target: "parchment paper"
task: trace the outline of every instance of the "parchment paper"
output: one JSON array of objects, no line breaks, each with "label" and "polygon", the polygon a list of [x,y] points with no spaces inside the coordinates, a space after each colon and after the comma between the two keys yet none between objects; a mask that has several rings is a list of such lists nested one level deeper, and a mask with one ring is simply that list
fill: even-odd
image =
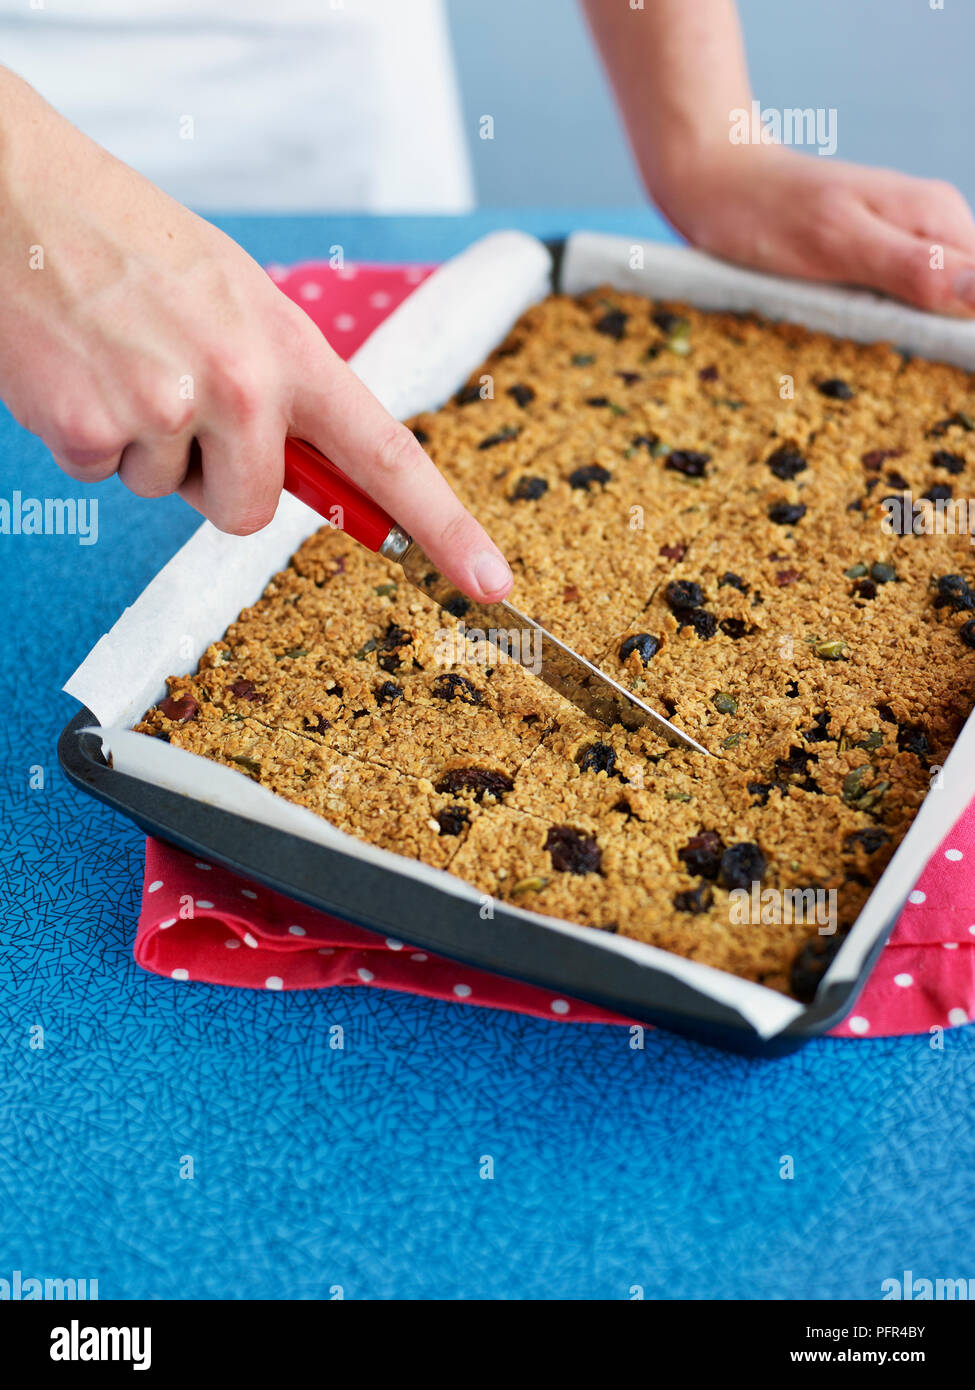
[{"label": "parchment paper", "polygon": [[[165,693],[165,675],[192,669],[207,646],[250,604],[322,518],[286,495],[271,526],[251,538],[227,537],[205,522],[95,647],[63,688],[94,712],[103,747],[120,771],[426,882],[480,910],[481,895],[473,887],[443,871],[363,843],[230,769],[132,731],[130,726]],[[485,238],[435,272],[379,328],[352,359],[352,366],[398,419],[441,405],[500,341],[520,313],[547,293],[551,259],[541,243],[520,233],[504,231]],[[571,237],[562,274],[566,290],[575,293],[604,283],[715,308],[751,308],[861,340],[887,338],[937,358],[975,367],[975,328],[921,315],[854,292],[817,288],[731,268],[693,251],[589,234]],[[878,936],[898,911],[926,860],[967,804],[975,745],[975,721],[969,720],[941,776],[830,969],[828,979],[852,979]],[[804,1010],[802,1005],[769,989],[636,941],[505,905],[507,910],[552,932],[554,952],[560,935],[580,938],[687,983],[736,1010],[765,1038],[781,1032]],[[642,245],[643,270],[630,269],[635,245]]]}]

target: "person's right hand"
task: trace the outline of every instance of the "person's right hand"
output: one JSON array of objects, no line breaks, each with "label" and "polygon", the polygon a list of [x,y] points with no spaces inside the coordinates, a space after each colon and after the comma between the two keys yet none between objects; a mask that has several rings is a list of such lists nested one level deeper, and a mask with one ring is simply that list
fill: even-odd
[{"label": "person's right hand", "polygon": [[460,589],[479,600],[501,598],[511,586],[511,572],[494,543],[462,505],[409,430],[393,419],[337,355],[311,321],[239,246],[83,136],[13,75],[0,69],[0,395],[18,421],[45,442],[61,469],[87,484],[118,474],[125,485],[142,498],[178,492],[222,530],[246,536],[270,522],[282,487],[284,438],[289,434],[308,440],[383,506]]}]

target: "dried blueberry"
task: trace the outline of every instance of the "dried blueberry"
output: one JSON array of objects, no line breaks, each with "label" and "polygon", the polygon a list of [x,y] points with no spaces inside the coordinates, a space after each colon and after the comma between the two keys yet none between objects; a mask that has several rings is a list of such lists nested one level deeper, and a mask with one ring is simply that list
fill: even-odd
[{"label": "dried blueberry", "polygon": [[975,608],[975,597],[967,581],[960,574],[950,574],[939,577],[936,581],[937,595],[934,607],[939,608],[949,604],[954,611],[964,611]]},{"label": "dried blueberry", "polygon": [[448,599],[441,607],[452,616],[459,618],[463,617],[469,610],[472,602],[462,595],[458,594]]},{"label": "dried blueberry", "polygon": [[880,826],[870,826],[865,828],[848,833],[845,837],[844,844],[850,851],[859,845],[868,856],[873,854],[889,841],[889,833]]},{"label": "dried blueberry", "polygon": [[594,484],[605,485],[611,478],[611,473],[601,465],[593,464],[578,468],[571,473],[568,479],[570,486],[574,489],[583,489],[587,490]]},{"label": "dried blueberry", "polygon": [[895,568],[888,564],[881,562],[876,562],[871,565],[870,572],[870,578],[877,584],[884,584],[896,581],[897,575]]},{"label": "dried blueberry", "polygon": [[807,509],[804,503],[792,503],[781,501],[770,506],[768,510],[769,519],[776,524],[786,526],[796,524],[805,514]]},{"label": "dried blueberry", "polygon": [[454,795],[464,791],[472,793],[476,801],[480,802],[485,795],[499,799],[513,788],[513,782],[505,773],[474,767],[451,769],[441,775],[436,785],[436,790],[443,794]]},{"label": "dried blueberry", "polygon": [[612,747],[606,743],[597,742],[586,747],[578,753],[576,760],[582,772],[604,773],[608,776],[614,776],[616,764],[616,754]]},{"label": "dried blueberry", "polygon": [[633,651],[637,652],[643,665],[647,666],[660,648],[660,639],[648,633],[639,633],[626,638],[621,645],[619,653],[620,660],[624,663]]},{"label": "dried blueberry", "polygon": [[382,705],[387,703],[392,704],[398,699],[403,697],[403,688],[391,681],[385,681],[375,692],[377,704]]},{"label": "dried blueberry", "polygon": [[760,881],[766,869],[766,858],[758,845],[750,842],[741,842],[731,846],[724,851],[721,857],[720,872],[721,881],[728,889],[749,888],[753,882]]},{"label": "dried blueberry", "polygon": [[971,648],[975,648],[975,619],[971,619],[964,623],[959,630],[959,636],[964,643]]},{"label": "dried blueberry", "polygon": [[679,629],[690,625],[698,636],[705,640],[712,638],[717,630],[717,620],[713,614],[701,608],[694,608],[680,613]]},{"label": "dried blueberry", "polygon": [[790,986],[793,994],[800,1002],[809,1003],[813,1001],[819,984],[826,970],[838,951],[842,938],[838,936],[825,937],[816,935],[806,942],[795,956],[790,969]]},{"label": "dried blueberry", "polygon": [[456,699],[465,704],[472,705],[481,704],[484,695],[467,678],[455,673],[443,673],[435,678],[432,687],[432,693],[435,697],[449,702]]},{"label": "dried blueberry", "polygon": [[399,668],[400,660],[398,649],[409,645],[412,641],[412,634],[392,623],[376,645],[379,652],[377,662],[380,668],[391,674]]},{"label": "dried blueberry", "polygon": [[629,315],[618,309],[611,309],[597,320],[594,326],[597,332],[618,340],[624,337]]},{"label": "dried blueberry", "polygon": [[806,459],[795,449],[787,445],[783,445],[772,454],[766,461],[773,475],[782,480],[791,480],[808,467]]},{"label": "dried blueberry", "polygon": [[741,640],[746,634],[748,630],[747,625],[743,619],[735,617],[722,619],[719,624],[721,631],[734,640]]},{"label": "dried blueberry", "polygon": [[718,587],[730,586],[743,593],[749,592],[749,585],[738,575],[732,572],[725,572],[718,582]]},{"label": "dried blueberry", "polygon": [[902,725],[898,726],[897,745],[899,750],[908,752],[913,754],[923,761],[931,751],[926,730],[920,725]]},{"label": "dried blueberry", "polygon": [[526,475],[519,480],[512,494],[515,500],[538,500],[548,489],[548,484],[546,480],[540,477]]},{"label": "dried blueberry", "polygon": [[673,580],[666,586],[665,599],[671,609],[676,613],[683,613],[699,607],[704,603],[704,592],[696,582],[687,580]]},{"label": "dried blueberry", "polygon": [[686,477],[699,478],[706,476],[707,472],[707,465],[710,459],[709,454],[691,450],[673,450],[668,455],[664,465],[666,469],[679,473]]},{"label": "dried blueberry", "polygon": [[961,456],[946,450],[937,450],[931,454],[931,462],[934,466],[942,468],[954,475],[961,473],[965,467],[965,461]]},{"label": "dried blueberry", "polygon": [[923,500],[928,500],[934,503],[947,501],[952,499],[953,493],[951,486],[947,484],[937,483],[930,486],[922,496]]},{"label": "dried blueberry", "polygon": [[519,406],[523,408],[536,398],[534,389],[529,386],[520,384],[516,384],[509,388],[507,394],[514,399]]},{"label": "dried blueberry", "polygon": [[544,847],[550,854],[554,868],[559,871],[579,874],[598,873],[601,869],[601,851],[595,839],[569,826],[551,826],[547,834]]},{"label": "dried blueberry", "polygon": [[677,911],[695,914],[700,914],[709,910],[713,902],[713,894],[711,888],[703,882],[692,889],[679,892],[673,898],[673,906]]},{"label": "dried blueberry", "polygon": [[721,866],[721,861],[725,846],[721,836],[715,831],[708,830],[692,837],[683,848],[678,851],[678,857],[684,864],[690,874],[697,875],[712,881],[717,879]]},{"label": "dried blueberry", "polygon": [[845,400],[852,399],[854,392],[848,383],[841,379],[831,378],[818,383],[818,390],[824,396],[832,399]]},{"label": "dried blueberry", "polygon": [[439,833],[450,836],[459,836],[469,823],[469,809],[462,806],[448,806],[436,814],[435,818],[439,826]]}]

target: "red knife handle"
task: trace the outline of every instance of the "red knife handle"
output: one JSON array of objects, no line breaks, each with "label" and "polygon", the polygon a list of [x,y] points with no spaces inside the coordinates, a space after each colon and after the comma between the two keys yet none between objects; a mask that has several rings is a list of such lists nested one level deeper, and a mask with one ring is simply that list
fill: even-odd
[{"label": "red knife handle", "polygon": [[371,551],[378,552],[396,526],[390,515],[316,449],[305,441],[290,437],[285,440],[284,488]]}]

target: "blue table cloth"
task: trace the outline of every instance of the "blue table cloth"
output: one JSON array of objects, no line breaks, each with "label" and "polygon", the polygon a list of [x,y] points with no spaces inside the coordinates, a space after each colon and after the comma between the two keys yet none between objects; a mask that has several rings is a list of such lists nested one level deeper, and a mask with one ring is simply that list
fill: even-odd
[{"label": "blue table cloth", "polygon": [[[179,500],[141,501],[114,480],[99,487],[99,540],[88,547],[69,536],[0,536],[2,829],[0,893],[0,1277],[98,1278],[100,1297],[593,1298],[880,1298],[885,1278],[974,1276],[975,1028],[952,1029],[939,1049],[927,1038],[817,1042],[784,1061],[752,1062],[657,1033],[633,1050],[627,1030],[542,1021],[359,988],[323,993],[244,992],[175,983],[137,970],[130,954],[141,889],[143,838],[130,824],[68,786],[56,766],[55,738],[76,707],[59,686],[198,521]],[[497,225],[554,236],[575,226],[667,236],[651,212],[485,213],[458,219],[226,219],[223,226],[263,263],[313,258],[340,242],[349,260],[439,260]],[[59,473],[42,446],[0,413],[0,496],[77,497],[83,490]],[[329,1024],[343,1025],[345,1050],[329,1048]]]}]

